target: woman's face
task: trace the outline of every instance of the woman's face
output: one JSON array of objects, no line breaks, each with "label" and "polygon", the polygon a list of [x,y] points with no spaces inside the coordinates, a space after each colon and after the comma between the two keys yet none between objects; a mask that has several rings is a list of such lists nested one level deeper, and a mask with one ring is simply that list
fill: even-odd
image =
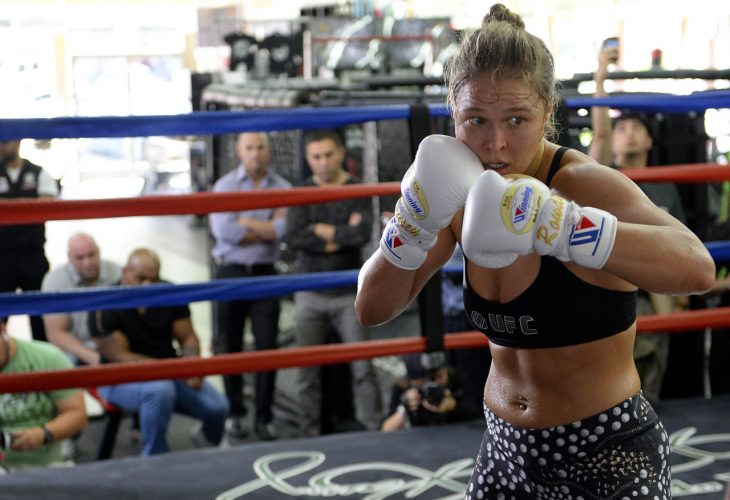
[{"label": "woman's face", "polygon": [[493,80],[489,75],[481,75],[465,84],[457,96],[454,115],[456,131],[456,137],[469,146],[480,159],[486,169],[494,170],[502,175],[509,174],[534,175],[542,158],[543,129],[549,113],[544,103],[522,80],[509,78]]}]

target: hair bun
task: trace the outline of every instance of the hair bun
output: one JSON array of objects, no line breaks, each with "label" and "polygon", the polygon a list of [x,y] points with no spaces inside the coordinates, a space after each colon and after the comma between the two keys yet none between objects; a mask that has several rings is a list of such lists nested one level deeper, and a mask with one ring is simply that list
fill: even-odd
[{"label": "hair bun", "polygon": [[520,29],[525,29],[525,23],[519,15],[514,13],[502,4],[498,3],[493,5],[490,9],[489,13],[483,18],[482,27],[486,27],[489,23],[502,21],[508,23],[514,27]]}]

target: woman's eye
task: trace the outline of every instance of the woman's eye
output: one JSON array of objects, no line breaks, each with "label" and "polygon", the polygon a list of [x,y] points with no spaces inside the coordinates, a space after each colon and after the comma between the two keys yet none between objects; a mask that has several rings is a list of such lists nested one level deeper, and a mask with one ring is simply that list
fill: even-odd
[{"label": "woman's eye", "polygon": [[467,120],[470,125],[480,125],[484,123],[484,119],[480,117],[472,117]]},{"label": "woman's eye", "polygon": [[512,125],[519,125],[524,122],[523,118],[519,117],[513,117],[509,120]]}]

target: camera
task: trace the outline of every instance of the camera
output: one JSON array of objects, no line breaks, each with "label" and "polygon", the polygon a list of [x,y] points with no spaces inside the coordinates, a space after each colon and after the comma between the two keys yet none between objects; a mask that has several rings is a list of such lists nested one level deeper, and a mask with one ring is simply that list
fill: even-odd
[{"label": "camera", "polygon": [[12,446],[14,439],[13,434],[7,431],[2,430],[0,433],[0,450],[4,450],[8,449]]},{"label": "camera", "polygon": [[445,396],[445,387],[435,382],[430,381],[425,383],[418,387],[418,390],[422,398],[432,405],[435,406],[439,406],[443,400]]}]

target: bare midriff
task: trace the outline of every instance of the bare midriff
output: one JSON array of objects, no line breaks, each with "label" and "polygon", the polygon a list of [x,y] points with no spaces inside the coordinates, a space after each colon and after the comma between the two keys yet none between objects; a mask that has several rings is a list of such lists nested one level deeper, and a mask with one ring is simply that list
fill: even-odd
[{"label": "bare midriff", "polygon": [[484,392],[484,402],[498,416],[516,427],[527,428],[545,428],[573,422],[596,414],[630,397],[640,390],[640,381],[632,357],[635,334],[635,325],[624,332],[599,340],[567,347],[534,349],[518,349],[491,344],[492,363]]},{"label": "bare midriff", "polygon": [[[596,414],[636,394],[640,388],[640,381],[633,359],[633,351],[636,329],[635,323],[626,330],[601,339],[564,347],[548,348],[515,348],[490,344],[492,363],[484,391],[484,401],[495,414],[516,427],[527,428],[543,428],[574,422]],[[503,303],[512,300],[523,292],[535,280],[540,268],[540,257],[536,254],[521,257],[511,266],[498,270],[480,268],[467,261],[469,282],[476,293],[487,300]],[[581,279],[600,287],[625,291],[635,290],[633,286],[607,273],[579,268],[567,262],[565,266]],[[566,332],[566,337],[575,338],[574,332]]]}]

